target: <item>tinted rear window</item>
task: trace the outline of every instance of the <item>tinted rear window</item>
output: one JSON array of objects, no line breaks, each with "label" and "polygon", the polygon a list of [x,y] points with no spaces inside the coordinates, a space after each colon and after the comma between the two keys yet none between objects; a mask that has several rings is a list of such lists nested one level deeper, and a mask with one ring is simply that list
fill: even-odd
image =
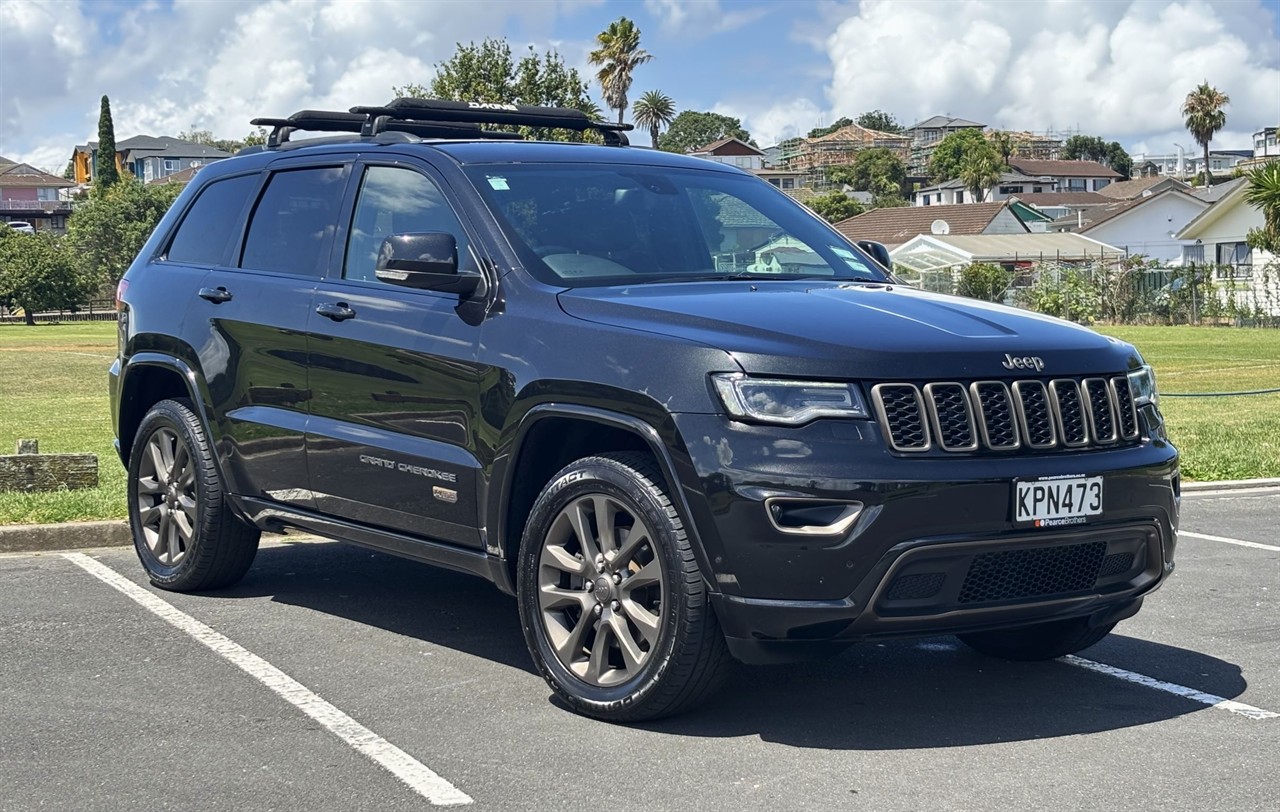
[{"label": "tinted rear window", "polygon": [[212,182],[202,191],[183,219],[169,246],[166,256],[169,261],[197,264],[217,264],[222,262],[228,245],[238,224],[246,202],[257,184],[258,175],[245,175]]},{"label": "tinted rear window", "polygon": [[345,182],[345,167],[320,167],[277,172],[271,178],[255,209],[249,228],[240,265],[245,268],[305,275],[323,275],[322,252],[335,230]]}]

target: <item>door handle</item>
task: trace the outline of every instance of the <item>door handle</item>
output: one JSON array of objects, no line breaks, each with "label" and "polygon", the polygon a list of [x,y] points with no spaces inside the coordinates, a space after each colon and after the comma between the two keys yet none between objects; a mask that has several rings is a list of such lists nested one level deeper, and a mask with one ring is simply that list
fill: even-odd
[{"label": "door handle", "polygon": [[356,311],[349,307],[346,303],[339,302],[337,303],[322,303],[316,309],[317,313],[334,321],[339,322],[356,317]]},{"label": "door handle", "polygon": [[200,289],[198,293],[199,297],[216,304],[232,300],[233,296],[225,287],[220,286],[216,288],[205,287]]}]

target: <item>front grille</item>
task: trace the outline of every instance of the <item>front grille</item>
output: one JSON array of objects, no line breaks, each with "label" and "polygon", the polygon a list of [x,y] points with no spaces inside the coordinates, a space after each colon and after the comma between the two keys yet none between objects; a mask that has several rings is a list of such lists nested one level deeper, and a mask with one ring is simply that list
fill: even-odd
[{"label": "front grille", "polygon": [[1107,541],[1097,541],[1064,546],[984,553],[974,557],[964,580],[958,599],[959,604],[978,604],[1068,594],[1091,589],[1098,578],[1107,548]]},{"label": "front grille", "polygon": [[1011,387],[1002,381],[911,383],[882,383],[872,387],[872,404],[892,450],[900,452],[926,452],[936,447],[946,452],[1010,452],[1018,450],[1043,451],[1064,448],[1106,447],[1139,439],[1137,414],[1126,376],[1108,378],[1092,377],[1083,379],[1017,380]]},{"label": "front grille", "polygon": [[886,600],[896,601],[903,600],[917,600],[931,598],[939,592],[945,579],[945,574],[936,572],[934,573],[904,574],[894,579],[884,596]]},{"label": "front grille", "polygon": [[1134,561],[1134,554],[1130,551],[1108,555],[1103,559],[1098,576],[1101,579],[1121,574],[1127,572],[1132,568]]}]

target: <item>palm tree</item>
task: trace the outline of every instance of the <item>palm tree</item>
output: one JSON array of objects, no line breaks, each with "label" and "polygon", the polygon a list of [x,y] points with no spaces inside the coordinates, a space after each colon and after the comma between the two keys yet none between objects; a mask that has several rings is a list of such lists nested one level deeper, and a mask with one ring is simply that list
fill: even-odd
[{"label": "palm tree", "polygon": [[1207,188],[1210,184],[1209,145],[1213,135],[1224,127],[1226,118],[1223,108],[1230,103],[1229,96],[1208,85],[1207,80],[1187,95],[1181,110],[1185,118],[1185,125],[1196,141],[1204,148],[1204,184]]},{"label": "palm tree", "polygon": [[588,55],[590,65],[599,66],[597,77],[601,85],[605,102],[609,107],[618,110],[618,124],[623,123],[623,117],[628,104],[627,96],[631,86],[633,69],[653,59],[652,55],[640,48],[640,31],[630,19],[623,17],[609,24],[606,30],[597,35],[596,40],[599,46]]},{"label": "palm tree", "polygon": [[1280,254],[1280,161],[1273,161],[1254,169],[1248,173],[1248,185],[1245,195],[1247,202],[1263,212],[1264,224],[1262,228],[1251,230],[1248,237],[1251,246],[1262,249],[1274,254]]},{"label": "palm tree", "polygon": [[965,156],[964,160],[960,167],[958,178],[970,192],[976,202],[984,202],[986,191],[1000,180],[1003,171],[1000,155],[994,148],[976,150]]},{"label": "palm tree", "polygon": [[673,100],[659,91],[647,91],[633,106],[633,116],[637,126],[649,128],[652,145],[656,149],[661,127],[670,125],[675,117],[675,109]]}]

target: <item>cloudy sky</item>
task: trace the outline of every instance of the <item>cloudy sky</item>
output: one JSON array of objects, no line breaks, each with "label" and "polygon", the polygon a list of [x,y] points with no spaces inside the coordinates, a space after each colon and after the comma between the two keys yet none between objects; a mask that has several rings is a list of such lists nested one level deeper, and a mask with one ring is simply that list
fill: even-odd
[{"label": "cloudy sky", "polygon": [[941,112],[1003,128],[1084,132],[1114,139],[1134,151],[1173,152],[1175,142],[1195,150],[1177,111],[1186,92],[1205,79],[1231,96],[1226,128],[1213,141],[1220,148],[1247,148],[1254,129],[1280,124],[1280,0],[609,0],[143,0],[0,0],[0,154],[61,173],[75,145],[95,136],[99,97],[111,97],[117,138],[206,128],[219,137],[243,137],[253,116],[284,115],[303,107],[339,109],[387,100],[393,85],[429,81],[435,64],[451,55],[455,42],[502,35],[519,47],[554,48],[582,70],[594,35],[619,16],[633,17],[654,60],[636,71],[632,96],[656,88],[673,97],[679,109],[712,110],[738,116],[763,146],[839,118],[879,107],[906,124]]}]

